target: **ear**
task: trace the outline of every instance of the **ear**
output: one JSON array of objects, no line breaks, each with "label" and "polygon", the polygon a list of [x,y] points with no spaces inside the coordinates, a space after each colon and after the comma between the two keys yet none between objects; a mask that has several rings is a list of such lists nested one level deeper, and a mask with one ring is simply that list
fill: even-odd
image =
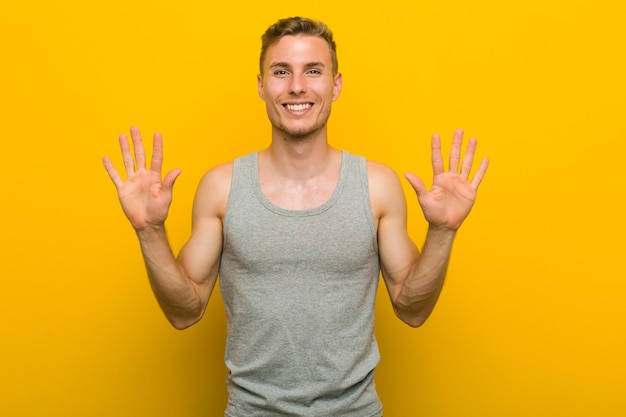
[{"label": "ear", "polygon": [[257,76],[258,90],[259,98],[260,96],[261,100],[265,101],[263,87],[263,78],[261,74],[258,74]]},{"label": "ear", "polygon": [[341,92],[343,82],[342,75],[341,73],[337,73],[334,77],[333,94],[333,101],[335,101],[338,99]]}]

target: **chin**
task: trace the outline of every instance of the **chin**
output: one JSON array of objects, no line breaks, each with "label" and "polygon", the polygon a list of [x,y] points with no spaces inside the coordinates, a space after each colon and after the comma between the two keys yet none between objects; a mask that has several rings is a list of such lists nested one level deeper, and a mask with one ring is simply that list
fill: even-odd
[{"label": "chin", "polygon": [[320,127],[316,126],[317,127],[301,128],[291,128],[279,127],[279,130],[288,138],[295,140],[304,140],[309,138],[313,136],[322,130],[323,126]]}]

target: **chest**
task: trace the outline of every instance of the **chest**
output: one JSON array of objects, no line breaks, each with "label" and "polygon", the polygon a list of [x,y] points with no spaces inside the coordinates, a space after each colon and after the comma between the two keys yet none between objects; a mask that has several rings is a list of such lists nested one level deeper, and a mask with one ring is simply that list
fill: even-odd
[{"label": "chest", "polygon": [[264,196],[273,204],[278,207],[288,210],[309,210],[320,206],[327,202],[333,194],[336,184],[328,183],[320,183],[301,185],[292,184],[278,181],[272,182],[265,182],[261,181],[261,190]]},{"label": "chest", "polygon": [[226,249],[227,254],[237,261],[240,267],[256,274],[276,274],[277,272],[310,270],[343,273],[360,268],[377,256],[375,250],[375,243],[367,213],[357,205],[341,209],[341,203],[328,210],[306,216],[292,216],[276,214],[261,207],[250,207],[245,210],[246,216],[237,216],[238,220],[229,223],[225,233]]}]

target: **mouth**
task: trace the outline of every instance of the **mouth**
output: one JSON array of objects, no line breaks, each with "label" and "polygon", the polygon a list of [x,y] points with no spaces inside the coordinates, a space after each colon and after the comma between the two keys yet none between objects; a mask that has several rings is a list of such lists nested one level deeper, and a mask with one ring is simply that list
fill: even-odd
[{"label": "mouth", "polygon": [[286,103],[287,104],[283,104],[283,107],[287,109],[288,111],[293,112],[303,112],[309,109],[313,106],[313,103],[298,103],[294,104]]}]

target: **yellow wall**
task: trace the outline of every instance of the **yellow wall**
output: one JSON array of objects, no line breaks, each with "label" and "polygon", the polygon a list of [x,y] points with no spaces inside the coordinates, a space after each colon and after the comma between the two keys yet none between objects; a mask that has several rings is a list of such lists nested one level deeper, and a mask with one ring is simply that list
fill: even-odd
[{"label": "yellow wall", "polygon": [[[476,207],[458,238],[444,294],[430,322],[414,331],[393,318],[383,291],[377,309],[377,329],[383,358],[376,381],[388,417],[411,416],[626,416],[626,338],[624,213],[626,130],[624,113],[625,81],[626,7],[622,1],[531,0],[523,2],[481,1],[288,2],[132,1],[4,1],[0,11],[0,158],[2,241],[0,256],[0,416],[220,416],[225,404],[223,350],[225,323],[219,294],[211,300],[207,317],[195,327],[181,333],[169,328],[150,292],[134,235],[119,209],[115,193],[99,159],[108,153],[120,167],[116,137],[134,123],[148,134],[159,129],[166,139],[166,167],[182,166],[168,227],[176,250],[189,234],[190,207],[197,182],[206,168],[267,145],[269,131],[263,105],[255,93],[260,33],[277,18],[298,14],[324,19],[335,31],[345,86],[330,123],[332,143],[392,166],[400,173],[411,169],[430,179],[428,147],[430,134],[437,131],[448,139],[456,126],[479,138],[479,154],[493,160]],[[425,225],[411,194],[411,233],[421,242]]]}]

